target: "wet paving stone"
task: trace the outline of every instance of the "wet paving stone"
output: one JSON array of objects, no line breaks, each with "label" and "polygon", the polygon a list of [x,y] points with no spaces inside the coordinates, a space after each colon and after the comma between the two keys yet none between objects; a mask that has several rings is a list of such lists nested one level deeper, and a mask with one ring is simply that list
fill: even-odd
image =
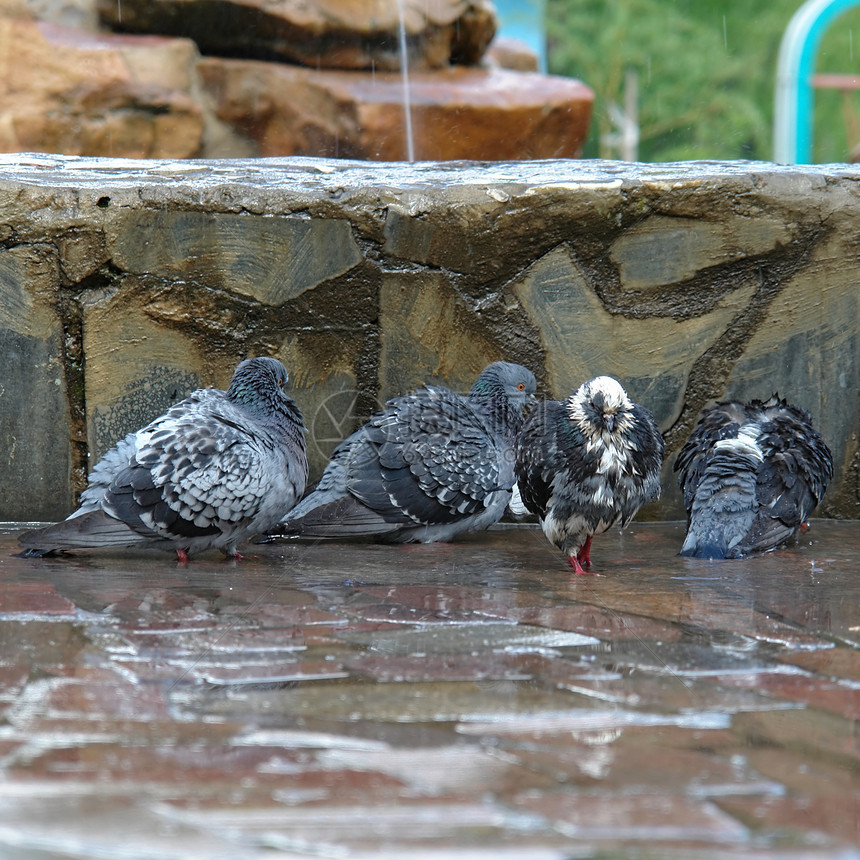
[{"label": "wet paving stone", "polygon": [[252,546],[242,562],[207,554],[180,568],[167,554],[100,551],[43,559],[17,559],[13,530],[0,534],[0,857],[11,860],[107,857],[123,860],[222,858],[436,858],[555,860],[634,858],[667,860],[860,860],[860,523],[816,521],[802,544],[749,561],[707,562],[678,558],[681,524],[642,524],[594,541],[595,575],[575,577],[534,527],[503,527],[447,545],[388,547],[365,543],[288,542]]}]

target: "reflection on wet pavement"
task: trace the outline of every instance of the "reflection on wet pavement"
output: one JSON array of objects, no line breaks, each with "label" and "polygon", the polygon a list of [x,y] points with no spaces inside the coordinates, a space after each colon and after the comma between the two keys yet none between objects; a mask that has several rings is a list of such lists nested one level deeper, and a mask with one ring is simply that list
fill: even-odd
[{"label": "reflection on wet pavement", "polygon": [[860,858],[860,570],[860,523],[816,521],[801,545],[757,559],[714,563],[676,557],[684,532],[679,524],[644,524],[602,536],[594,554],[596,575],[575,577],[535,528],[502,528],[448,545],[401,547],[338,543],[287,543],[253,547],[244,562],[223,562],[215,552],[180,568],[167,555],[82,553],[60,559],[17,559],[13,532],[0,534],[0,857],[21,860],[53,858],[488,858],[804,858]]}]

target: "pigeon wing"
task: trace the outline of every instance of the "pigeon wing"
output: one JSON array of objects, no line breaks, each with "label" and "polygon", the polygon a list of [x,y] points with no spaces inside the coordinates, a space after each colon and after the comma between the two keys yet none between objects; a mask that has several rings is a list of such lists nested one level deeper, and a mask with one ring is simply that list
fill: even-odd
[{"label": "pigeon wing", "polygon": [[575,471],[583,466],[579,452],[583,443],[582,435],[566,421],[563,404],[557,401],[545,401],[534,408],[524,424],[518,436],[515,473],[522,502],[529,511],[542,518],[546,515],[553,492],[553,485],[559,469]]},{"label": "pigeon wing", "polygon": [[619,495],[618,501],[621,512],[620,524],[622,528],[632,520],[643,504],[657,500],[661,494],[661,472],[665,448],[665,443],[653,417],[649,410],[636,403],[632,408],[633,424],[629,435],[631,468],[621,479],[620,485],[623,490]]},{"label": "pigeon wing", "polygon": [[680,487],[684,496],[685,509],[689,518],[698,487],[707,470],[710,457],[717,442],[736,437],[741,425],[748,421],[744,405],[733,401],[716,405],[704,415],[680,450],[673,468],[678,474]]},{"label": "pigeon wing", "polygon": [[80,498],[80,507],[70,516],[75,517],[100,509],[105,493],[116,476],[131,464],[137,448],[138,430],[128,434],[122,439],[101,458],[88,477],[88,483]]},{"label": "pigeon wing", "polygon": [[487,497],[496,490],[504,489],[500,466],[500,448],[482,421],[463,398],[442,388],[428,388],[391,402],[388,410],[373,418],[367,426],[363,444],[354,448],[350,459],[348,489],[355,497],[390,521],[423,524],[448,524],[482,511]]},{"label": "pigeon wing", "polygon": [[202,396],[176,405],[140,433],[137,451],[130,465],[119,473],[106,491],[103,506],[106,512],[139,533],[174,540],[211,536],[236,528],[257,516],[271,484],[266,468],[280,463],[272,448],[241,425],[242,418],[218,391],[210,390]]},{"label": "pigeon wing", "polygon": [[789,539],[809,517],[823,496],[833,472],[832,456],[822,437],[812,427],[810,415],[782,401],[778,410],[767,409],[767,420],[762,427],[759,443],[763,458],[756,477],[756,495],[759,509],[750,529],[737,549],[744,553],[761,551],[778,545]]}]

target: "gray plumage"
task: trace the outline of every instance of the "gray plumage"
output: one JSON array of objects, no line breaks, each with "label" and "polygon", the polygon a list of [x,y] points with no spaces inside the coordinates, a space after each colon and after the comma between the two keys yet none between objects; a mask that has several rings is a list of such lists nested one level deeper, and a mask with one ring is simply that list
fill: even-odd
[{"label": "gray plumage", "polygon": [[509,501],[513,482],[513,445],[527,403],[534,398],[536,379],[528,369],[515,364],[496,362],[484,369],[467,396],[461,396],[443,387],[431,386],[395,399],[337,447],[315,490],[292,511],[288,519],[271,534],[334,537],[369,535],[391,542],[421,542],[448,541],[461,532],[486,528],[500,519]]},{"label": "gray plumage", "polygon": [[564,402],[546,401],[534,410],[525,423],[517,442],[516,467],[517,486],[524,506],[538,517],[546,538],[567,555],[569,564],[578,575],[591,565],[590,552],[592,537],[615,524],[626,525],[644,503],[658,499],[660,494],[660,473],[664,450],[663,439],[649,410],[631,402],[621,385],[611,377],[601,376],[586,382]]},{"label": "gray plumage", "polygon": [[284,390],[288,372],[277,359],[265,357],[245,360],[237,366],[228,390],[199,389],[140,430],[127,435],[95,465],[78,509],[63,522],[20,535],[19,541],[33,556],[64,549],[112,546],[150,546],[176,551],[181,561],[191,554],[215,547],[229,556],[238,556],[236,545],[281,521],[304,491],[307,474],[304,428],[301,412]]},{"label": "gray plumage", "polygon": [[705,413],[681,450],[675,463],[688,517],[688,529],[680,555],[703,558],[739,558],[771,550],[794,537],[821,499],[832,476],[832,456],[822,437],[814,430],[809,413],[774,395],[767,401],[754,400],[748,403],[729,401],[721,403]]}]

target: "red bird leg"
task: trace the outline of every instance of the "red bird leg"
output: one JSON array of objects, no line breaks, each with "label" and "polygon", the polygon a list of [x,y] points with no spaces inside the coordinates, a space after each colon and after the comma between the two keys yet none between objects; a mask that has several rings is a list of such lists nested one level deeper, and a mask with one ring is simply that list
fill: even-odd
[{"label": "red bird leg", "polygon": [[187,564],[189,559],[186,550],[182,548],[177,548],[176,552],[177,554],[178,563],[183,566]]},{"label": "red bird leg", "polygon": [[580,563],[579,559],[574,555],[569,555],[567,558],[567,564],[573,568],[574,575],[586,575],[588,572],[584,570]]},{"label": "red bird leg", "polygon": [[589,535],[577,553],[577,559],[580,564],[590,568],[592,564],[590,557],[590,549],[592,541],[592,536]]}]

